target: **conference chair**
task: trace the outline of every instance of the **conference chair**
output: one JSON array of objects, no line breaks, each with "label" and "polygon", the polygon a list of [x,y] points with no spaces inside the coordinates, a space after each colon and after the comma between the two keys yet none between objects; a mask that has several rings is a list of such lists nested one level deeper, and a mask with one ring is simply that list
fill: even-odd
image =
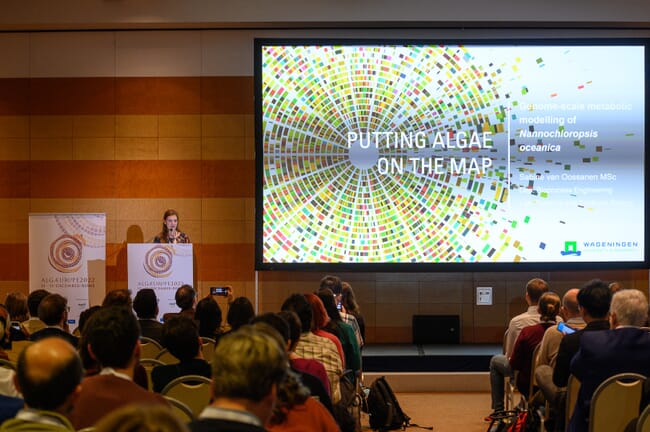
[{"label": "conference chair", "polygon": [[146,337],[140,337],[141,351],[140,357],[142,358],[155,359],[157,355],[163,348],[160,343],[153,339]]},{"label": "conference chair", "polygon": [[565,410],[565,419],[564,430],[567,430],[571,417],[573,413],[578,396],[581,385],[581,382],[573,375],[569,375],[568,381],[566,389]]},{"label": "conference chair", "polygon": [[178,359],[174,356],[165,348],[166,349],[163,349],[156,355],[155,359],[159,360],[165,364],[175,364],[180,363],[179,359]]},{"label": "conference chair", "polygon": [[162,361],[151,358],[140,358],[140,364],[144,367],[147,376],[148,390],[153,391],[153,385],[151,375],[152,370],[157,366],[166,364]]},{"label": "conference chair", "polygon": [[161,395],[171,397],[176,399],[187,405],[191,410],[194,416],[198,416],[203,409],[210,403],[211,397],[211,386],[212,380],[203,376],[197,375],[186,375],[173,380],[166,385],[161,392]]},{"label": "conference chair", "polygon": [[647,405],[641,413],[638,419],[636,427],[636,432],[650,432],[650,405]]},{"label": "conference chair", "polygon": [[188,423],[196,418],[196,417],[189,406],[179,400],[169,396],[162,396],[171,404],[173,413],[177,416],[179,420],[184,423]]},{"label": "conference chair", "polygon": [[10,361],[16,363],[20,354],[25,348],[33,343],[33,341],[25,340],[20,341],[13,341],[10,349],[6,351]]},{"label": "conference chair", "polygon": [[205,337],[201,337],[202,345],[202,351],[204,359],[209,363],[211,363],[213,357],[214,351],[216,345],[216,341],[214,339]]},{"label": "conference chair", "polygon": [[16,370],[16,363],[8,360],[2,359],[0,359],[0,367],[13,370]]},{"label": "conference chair", "polygon": [[636,373],[621,373],[608,378],[598,386],[592,397],[589,416],[589,432],[623,432],[630,421],[638,416],[643,386],[646,377]]}]

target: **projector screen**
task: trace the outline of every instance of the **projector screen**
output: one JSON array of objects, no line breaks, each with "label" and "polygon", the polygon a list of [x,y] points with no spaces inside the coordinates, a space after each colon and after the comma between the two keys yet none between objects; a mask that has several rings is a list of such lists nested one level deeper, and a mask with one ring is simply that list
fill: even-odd
[{"label": "projector screen", "polygon": [[256,269],[423,270],[431,271],[514,270],[646,267],[646,109],[647,40],[636,39],[452,41],[280,40],[255,40],[256,198]]}]

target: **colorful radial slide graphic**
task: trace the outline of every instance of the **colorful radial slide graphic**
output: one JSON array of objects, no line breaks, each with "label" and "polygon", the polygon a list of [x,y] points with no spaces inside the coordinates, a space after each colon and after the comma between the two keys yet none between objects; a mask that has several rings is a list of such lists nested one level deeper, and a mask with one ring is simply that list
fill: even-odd
[{"label": "colorful radial slide graphic", "polygon": [[[645,109],[644,46],[573,45],[431,44],[342,44],[331,43],[261,44],[258,62],[261,132],[258,136],[257,158],[262,157],[261,239],[262,261],[266,263],[478,263],[643,261],[645,256],[644,125]],[[631,217],[625,224],[609,223],[623,212]]]}]

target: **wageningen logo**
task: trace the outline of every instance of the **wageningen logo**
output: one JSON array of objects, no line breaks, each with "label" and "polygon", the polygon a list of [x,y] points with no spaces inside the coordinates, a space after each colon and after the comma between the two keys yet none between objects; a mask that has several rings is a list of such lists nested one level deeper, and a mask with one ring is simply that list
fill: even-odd
[{"label": "wageningen logo", "polygon": [[565,241],[564,246],[564,251],[561,251],[561,255],[565,256],[570,255],[580,256],[582,252],[578,250],[577,245],[577,241]]}]

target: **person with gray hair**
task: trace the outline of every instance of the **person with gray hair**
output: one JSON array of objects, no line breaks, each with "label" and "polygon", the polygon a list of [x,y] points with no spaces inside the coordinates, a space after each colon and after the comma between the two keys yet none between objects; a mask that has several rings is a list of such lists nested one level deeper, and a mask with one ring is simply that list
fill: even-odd
[{"label": "person with gray hair", "polygon": [[650,332],[639,327],[645,323],[648,306],[648,301],[643,293],[633,288],[616,292],[612,298],[610,309],[610,330],[597,331],[584,333],[580,340],[580,348],[571,363],[571,372],[581,383],[579,394],[569,427],[570,432],[586,432],[589,427],[588,422],[591,399],[595,390],[605,379],[619,373],[638,373],[650,377]]},{"label": "person with gray hair", "polygon": [[189,426],[192,432],[265,432],[264,425],[270,418],[280,384],[286,376],[289,365],[285,350],[274,338],[259,330],[247,325],[224,336],[215,349],[212,365],[212,384],[213,400]]}]

